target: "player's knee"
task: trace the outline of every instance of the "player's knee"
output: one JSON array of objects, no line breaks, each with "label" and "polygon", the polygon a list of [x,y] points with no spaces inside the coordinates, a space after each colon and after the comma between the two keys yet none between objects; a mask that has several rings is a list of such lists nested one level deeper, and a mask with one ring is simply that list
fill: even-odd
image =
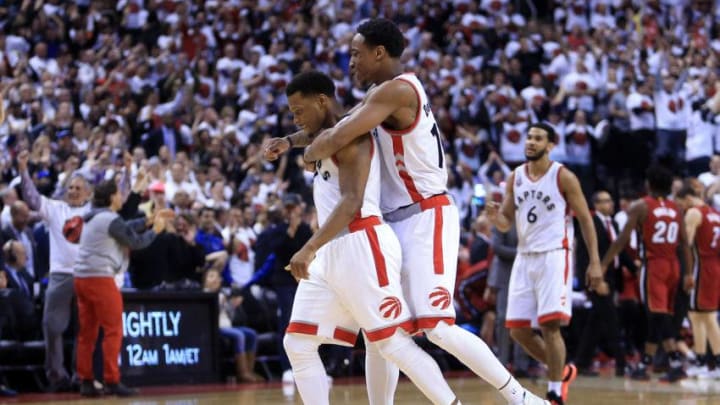
[{"label": "player's knee", "polygon": [[534,333],[532,329],[528,327],[529,328],[513,328],[509,329],[511,338],[517,342],[522,343],[527,341],[533,339]]},{"label": "player's knee", "polygon": [[544,323],[540,325],[542,333],[545,338],[552,336],[561,335],[561,320],[553,320]]},{"label": "player's knee", "polygon": [[449,338],[449,335],[453,333],[454,325],[452,326],[441,320],[433,329],[427,330],[426,329],[425,333],[428,339],[433,343],[437,345],[442,347],[441,343],[445,340]]},{"label": "player's knee", "polygon": [[316,352],[319,346],[319,342],[316,337],[312,336],[292,333],[287,333],[283,340],[283,345],[287,355],[290,358],[302,356],[305,354]]},{"label": "player's knee", "polygon": [[410,345],[414,344],[413,340],[407,335],[401,333],[397,333],[390,337],[373,343],[381,355],[385,358],[391,360],[394,358],[406,348]]}]

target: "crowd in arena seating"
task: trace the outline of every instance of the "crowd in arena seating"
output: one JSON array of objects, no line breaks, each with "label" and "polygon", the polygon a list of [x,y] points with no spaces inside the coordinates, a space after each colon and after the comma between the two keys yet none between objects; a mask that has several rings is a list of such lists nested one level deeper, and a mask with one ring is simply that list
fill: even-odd
[{"label": "crowd in arena seating", "polygon": [[[297,150],[273,163],[263,161],[260,146],[265,138],[287,135],[295,130],[283,90],[294,74],[313,68],[328,73],[335,81],[338,99],[345,108],[355,105],[365,94],[349,77],[350,40],[359,21],[379,15],[397,22],[408,39],[403,61],[423,82],[445,141],[451,191],[460,209],[466,234],[460,254],[462,281],[489,269],[492,255],[477,241],[493,239],[481,220],[484,201],[502,199],[507,173],[525,160],[523,142],[528,124],[547,120],[561,136],[551,156],[577,174],[589,199],[595,190],[605,189],[622,205],[643,193],[644,170],[652,161],[671,167],[679,182],[700,180],[705,199],[720,209],[720,96],[718,76],[720,65],[720,8],[711,0],[544,0],[371,1],[367,0],[271,1],[158,0],[27,0],[0,3],[0,94],[4,108],[4,121],[0,127],[0,180],[2,240],[18,240],[6,250],[27,256],[23,279],[7,269],[0,290],[16,289],[2,297],[1,339],[42,339],[39,309],[32,318],[17,315],[41,301],[50,266],[48,229],[25,204],[16,159],[21,150],[30,150],[29,171],[35,186],[44,196],[62,199],[73,176],[80,174],[92,184],[127,175],[134,184],[139,173],[146,173],[148,184],[140,189],[142,202],[133,216],[149,215],[168,207],[176,212],[176,220],[148,248],[132,253],[124,287],[143,289],[201,289],[205,268],[220,269],[224,286],[248,293],[252,284],[276,291],[281,313],[279,331],[292,301],[293,279],[282,270],[289,259],[287,237],[301,244],[316,225],[310,187],[312,173],[307,173]],[[474,278],[461,289],[462,313],[472,323],[491,322],[484,285]],[[249,369],[241,366],[247,380],[256,378]],[[35,328],[18,321],[35,320]],[[493,340],[492,329],[482,335]],[[628,291],[630,301],[640,297]]]}]

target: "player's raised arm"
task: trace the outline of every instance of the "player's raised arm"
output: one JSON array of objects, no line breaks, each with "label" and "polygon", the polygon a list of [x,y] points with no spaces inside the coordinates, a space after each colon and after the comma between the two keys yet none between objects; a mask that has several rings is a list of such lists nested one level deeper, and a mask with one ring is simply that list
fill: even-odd
[{"label": "player's raised arm", "polygon": [[397,80],[391,80],[380,85],[369,94],[361,106],[352,112],[350,116],[333,127],[320,133],[313,143],[306,148],[304,157],[306,161],[315,161],[327,158],[355,139],[370,132],[374,128],[379,126],[398,109],[417,101],[417,96],[410,84]]},{"label": "player's raised arm", "polygon": [[514,222],[515,208],[513,186],[515,175],[514,171],[509,177],[506,184],[506,192],[502,204],[499,204],[495,202],[489,202],[486,207],[486,215],[493,225],[502,233],[508,232]]},{"label": "player's raised arm", "polygon": [[341,194],[341,199],[324,224],[311,238],[290,260],[290,268],[293,275],[297,278],[307,278],[309,265],[315,256],[316,251],[338,235],[343,229],[347,227],[362,207],[365,188],[368,179],[371,163],[371,139],[369,133],[339,151],[335,155],[337,162],[339,176],[338,180]]}]

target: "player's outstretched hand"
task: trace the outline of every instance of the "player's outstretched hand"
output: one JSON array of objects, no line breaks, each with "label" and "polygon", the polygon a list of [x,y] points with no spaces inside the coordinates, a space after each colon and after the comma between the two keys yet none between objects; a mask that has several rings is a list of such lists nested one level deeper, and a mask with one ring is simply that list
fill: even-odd
[{"label": "player's outstretched hand", "polygon": [[290,263],[286,270],[289,270],[294,277],[298,280],[307,279],[309,275],[308,269],[310,264],[315,256],[315,252],[310,249],[306,247],[304,247],[297,252],[296,252],[290,260]]},{"label": "player's outstretched hand", "polygon": [[263,144],[262,151],[263,149],[263,158],[269,161],[273,161],[278,159],[279,157],[290,149],[290,144],[288,140],[284,138],[274,138],[266,139]]}]

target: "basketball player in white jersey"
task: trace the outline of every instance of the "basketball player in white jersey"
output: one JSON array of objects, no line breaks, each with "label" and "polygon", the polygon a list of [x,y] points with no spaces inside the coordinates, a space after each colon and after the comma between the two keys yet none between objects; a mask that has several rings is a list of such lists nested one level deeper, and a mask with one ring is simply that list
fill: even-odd
[{"label": "basketball player in white jersey", "polygon": [[[306,148],[304,157],[307,162],[321,161],[370,132],[379,144],[383,174],[380,206],[384,217],[397,235],[402,247],[402,285],[418,329],[425,332],[430,340],[453,355],[496,388],[510,404],[546,403],[522,387],[505,368],[481,339],[456,325],[453,301],[459,240],[459,217],[457,209],[447,194],[447,174],[441,137],[426,94],[415,74],[404,74],[400,58],[406,41],[395,24],[386,19],[372,19],[360,25],[352,41],[350,68],[356,81],[373,87],[360,106],[355,108],[349,116],[330,129],[323,132]],[[374,344],[369,344],[366,353],[366,377],[371,404],[392,404],[399,370],[383,359]],[[271,150],[267,155],[278,152]]]},{"label": "basketball player in white jersey", "polygon": [[[400,278],[401,251],[399,243],[391,228],[382,221],[380,207],[380,161],[373,138],[368,133],[341,149],[331,157],[317,161],[313,192],[320,228],[312,237],[290,260],[289,270],[300,280],[284,344],[293,369],[294,379],[305,404],[329,404],[329,388],[324,368],[317,351],[320,344],[331,343],[353,346],[360,327],[364,331],[366,339],[378,348],[380,354],[398,366],[435,405],[460,404],[445,381],[439,368],[432,358],[416,345],[408,333],[414,330],[412,315],[404,298]],[[331,78],[319,72],[307,72],[296,76],[287,88],[288,102],[296,124],[313,131],[333,125],[336,121],[332,112],[335,89]]]},{"label": "basketball player in white jersey", "polygon": [[[574,365],[565,366],[566,349],[559,327],[570,320],[571,312],[572,273],[571,269],[573,230],[571,211],[577,216],[588,251],[590,261],[587,273],[591,288],[598,289],[603,281],[594,225],[577,177],[559,163],[551,161],[548,156],[558,138],[552,127],[543,123],[531,124],[527,133],[525,150],[527,162],[515,169],[508,180],[506,195],[501,207],[498,203],[488,203],[487,216],[501,232],[506,232],[515,220],[519,239],[518,255],[514,263],[510,279],[506,326],[511,329],[511,336],[523,346],[530,355],[547,365],[549,378],[547,399],[553,404],[564,404],[567,400],[569,383],[576,377],[577,371]],[[542,338],[534,334],[533,327],[539,327],[542,332]]]}]

